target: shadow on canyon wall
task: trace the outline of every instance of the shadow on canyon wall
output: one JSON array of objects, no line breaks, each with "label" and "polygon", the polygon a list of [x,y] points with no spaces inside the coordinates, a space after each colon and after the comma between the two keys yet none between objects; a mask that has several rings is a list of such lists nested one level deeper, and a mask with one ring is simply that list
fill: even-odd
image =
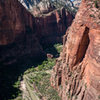
[{"label": "shadow on canyon wall", "polygon": [[[32,67],[33,66],[35,67],[42,63],[43,61],[47,59],[45,55],[44,58],[42,57],[43,58],[39,57],[42,59],[34,60],[34,58],[30,57],[27,55],[26,55],[17,60],[17,62],[12,64],[7,65],[3,65],[3,63],[0,63],[0,100],[9,100],[13,99],[19,95],[20,95],[21,91],[17,88],[19,87],[15,87],[19,84],[18,81],[19,79],[19,82],[22,80],[22,77],[24,73],[27,69]],[[47,53],[53,54],[54,57],[58,57],[59,55],[59,54],[55,48],[53,43],[52,45],[46,46],[43,47],[46,54]],[[9,60],[14,58],[8,58],[10,59],[6,59]],[[16,83],[16,86],[13,86],[15,85]]]}]

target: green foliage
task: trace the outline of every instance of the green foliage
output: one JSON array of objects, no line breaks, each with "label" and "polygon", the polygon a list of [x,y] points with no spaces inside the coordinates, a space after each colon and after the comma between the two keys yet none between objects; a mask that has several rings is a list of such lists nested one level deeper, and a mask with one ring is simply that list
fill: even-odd
[{"label": "green foliage", "polygon": [[22,97],[20,96],[14,99],[15,100],[22,100]]},{"label": "green foliage", "polygon": [[61,43],[57,43],[59,44],[50,45],[48,48],[47,46],[45,50],[43,50],[47,53],[48,53],[52,54],[55,58],[59,56],[60,52],[62,51],[62,47],[63,47]]},{"label": "green foliage", "polygon": [[63,48],[62,44],[55,44],[54,46],[58,53],[60,53],[62,50],[62,46]]},{"label": "green foliage", "polygon": [[68,82],[66,80],[65,84],[68,85]]},{"label": "green foliage", "polygon": [[56,90],[53,89],[50,84],[50,76],[49,71],[51,71],[51,70],[55,64],[56,62],[56,56],[59,55],[62,50],[62,44],[57,44],[53,45],[45,49],[46,54],[47,53],[50,53],[54,55],[55,55],[54,58],[51,59],[49,58],[41,62],[41,63],[34,67],[33,65],[32,67],[27,69],[24,73],[24,76],[26,77],[24,77],[27,84],[27,87],[30,91],[30,89],[33,89],[33,85],[34,83],[39,92],[37,92],[38,97],[42,98],[42,96],[46,97],[47,99],[48,100],[60,100],[60,96],[59,98],[57,91],[56,93]]},{"label": "green foliage", "polygon": [[14,88],[18,88],[20,85],[20,81],[19,80],[16,82],[15,83],[13,86]]},{"label": "green foliage", "polygon": [[100,99],[100,95],[99,94],[98,99]]},{"label": "green foliage", "polygon": [[87,83],[85,83],[85,89],[87,89]]},{"label": "green foliage", "polygon": [[33,65],[32,67],[27,69],[24,73],[25,74],[26,74],[36,71],[36,69]]},{"label": "green foliage", "polygon": [[57,91],[52,88],[50,84],[50,79],[49,81],[50,77],[50,74],[43,71],[39,71],[41,72],[35,73],[34,77],[33,75],[31,79],[33,81],[38,89],[39,93],[38,92],[40,99],[41,97],[41,95],[47,99],[45,100],[61,100],[59,96],[58,95]]},{"label": "green foliage", "polygon": [[93,14],[90,14],[90,17],[96,18],[95,17]]},{"label": "green foliage", "polygon": [[47,59],[47,60],[42,62],[42,64],[37,66],[39,71],[43,70],[47,70],[52,69],[52,68],[55,64],[55,59]]},{"label": "green foliage", "polygon": [[95,7],[98,8],[99,8],[98,3],[98,1],[96,0],[93,2],[95,3]]},{"label": "green foliage", "polygon": [[[27,59],[27,62],[19,62],[17,66],[15,63],[15,65],[8,68],[7,66],[6,70],[4,66],[3,69],[4,67],[3,71],[0,75],[1,75],[0,78],[4,81],[2,85],[3,88],[1,89],[4,100],[22,100],[20,88],[20,82],[22,78],[22,77],[26,79],[25,82],[26,80],[28,85],[32,90],[30,91],[32,95],[33,91],[33,83],[37,84],[36,85],[36,87],[41,87],[39,88],[38,88],[40,92],[42,95],[45,94],[43,95],[47,95],[46,96],[50,94],[49,98],[47,99],[50,100],[60,100],[58,99],[59,97],[56,91],[51,87],[50,87],[50,81],[49,82],[50,75],[47,75],[46,71],[51,70],[53,66],[54,66],[56,61],[56,57],[58,57],[62,49],[62,44],[56,44],[45,48],[45,50],[43,50],[47,53],[50,53],[54,55],[54,58],[52,59],[47,59],[43,61],[34,62],[33,63],[31,59]],[[49,92],[51,91],[54,91],[54,93]],[[34,65],[34,66],[31,65],[35,64]],[[51,88],[47,88],[49,89],[46,88],[49,87]],[[31,68],[29,67],[32,66]],[[33,76],[34,74],[34,78]],[[27,75],[27,79],[26,77]],[[43,94],[42,94],[42,91],[43,93]]]}]

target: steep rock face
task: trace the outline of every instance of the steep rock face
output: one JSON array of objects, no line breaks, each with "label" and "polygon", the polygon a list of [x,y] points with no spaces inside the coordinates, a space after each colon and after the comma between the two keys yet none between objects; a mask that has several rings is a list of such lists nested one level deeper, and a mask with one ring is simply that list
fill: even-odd
[{"label": "steep rock face", "polygon": [[51,43],[60,42],[62,41],[62,37],[65,33],[67,28],[69,27],[72,22],[73,18],[73,15],[71,14],[63,8],[59,9],[61,10],[55,10],[49,13],[42,15],[44,16],[36,17],[35,23],[36,21],[36,25],[37,35],[42,44],[46,44]]},{"label": "steep rock face", "polygon": [[58,90],[59,94],[62,98],[62,100],[99,100],[100,98],[100,1],[97,1],[97,3],[95,3],[95,0],[94,1],[88,0],[83,0],[79,10],[72,25],[71,26],[67,31],[65,36],[64,37],[63,42],[64,46],[63,47],[63,51],[60,56],[57,60],[57,62],[53,70],[52,76],[51,79],[51,85]]},{"label": "steep rock face", "polygon": [[[5,0],[7,1],[1,0],[0,3],[0,62],[10,62],[7,60],[9,60],[13,61],[12,62],[17,60],[17,58],[24,56],[31,55],[36,58],[37,57],[42,53],[42,49],[38,41],[38,40],[35,35],[35,21],[32,15],[27,11],[26,10],[17,0]],[[14,60],[11,60],[12,58]]]},{"label": "steep rock face", "polygon": [[40,14],[47,13],[54,10],[54,9],[58,9],[59,8],[64,7],[70,11],[68,12],[70,12],[74,15],[75,15],[77,11],[80,4],[81,0],[19,0],[25,8],[29,10],[34,16],[38,16]]},{"label": "steep rock face", "polygon": [[53,4],[51,4],[51,0],[42,0],[36,5],[34,5],[30,11],[34,16],[39,16],[41,14],[49,13],[49,12],[54,10],[55,8]]},{"label": "steep rock face", "polygon": [[31,13],[35,15],[35,16],[42,13],[51,12],[49,11],[53,10],[53,8],[52,3],[51,5],[52,0],[19,0],[17,1],[21,2],[22,5],[31,12],[33,12]]}]

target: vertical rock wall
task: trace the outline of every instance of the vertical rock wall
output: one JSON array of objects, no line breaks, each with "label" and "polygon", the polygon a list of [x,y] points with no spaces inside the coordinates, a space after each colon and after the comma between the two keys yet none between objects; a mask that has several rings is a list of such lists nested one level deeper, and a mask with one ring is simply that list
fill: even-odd
[{"label": "vertical rock wall", "polygon": [[63,44],[63,51],[60,56],[57,60],[57,62],[53,70],[52,76],[51,79],[51,84],[59,93],[59,94],[62,98],[62,100],[99,100],[100,98],[100,1],[97,1],[97,4],[95,4],[95,0],[94,1],[88,0],[83,0],[82,2],[79,10],[72,25],[71,26],[67,31],[65,37],[64,35]]},{"label": "vertical rock wall", "polygon": [[33,16],[16,0],[0,0],[0,62],[9,64],[16,61],[17,59],[22,57],[25,56],[25,57],[29,56],[33,56],[33,58],[38,58],[38,55],[40,58],[40,56],[43,52],[35,33],[35,20]]},{"label": "vertical rock wall", "polygon": [[36,17],[35,22],[36,20],[36,29],[37,35],[39,38],[39,39],[44,46],[44,44],[46,45],[55,43],[60,42],[62,42],[62,37],[65,33],[67,28],[71,25],[73,19],[73,15],[63,8],[60,9],[56,10],[55,10],[46,14],[43,15],[39,17]]}]

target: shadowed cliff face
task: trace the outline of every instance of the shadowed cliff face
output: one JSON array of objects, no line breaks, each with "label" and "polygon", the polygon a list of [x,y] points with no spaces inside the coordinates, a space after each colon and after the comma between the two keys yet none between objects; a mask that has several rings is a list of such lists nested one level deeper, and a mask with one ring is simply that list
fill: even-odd
[{"label": "shadowed cliff face", "polygon": [[53,71],[51,79],[51,85],[58,90],[59,94],[62,98],[62,100],[99,100],[100,98],[100,52],[99,54],[100,48],[100,1],[83,0],[82,2],[79,10],[72,25],[71,26],[67,31],[65,37],[64,35],[63,44],[63,51],[58,59]]},{"label": "shadowed cliff face", "polygon": [[[26,10],[17,0],[6,0],[8,1],[1,0],[0,3],[0,62],[9,64],[16,61],[17,59],[26,55],[27,56],[33,56],[33,58],[38,58],[42,53],[43,52],[38,40],[35,35],[35,21],[33,16],[27,11]],[[11,62],[7,61],[8,59],[12,59]]]},{"label": "shadowed cliff face", "polygon": [[[68,27],[71,23],[73,19],[73,16],[68,12],[63,9],[57,11],[57,10],[54,11],[46,14],[46,15],[39,17],[35,17],[35,18],[16,0],[14,1],[10,0],[6,1],[1,0],[0,3],[0,50],[1,48],[0,57],[0,62],[2,62],[2,63],[7,61],[7,65],[9,62],[9,64],[14,62],[21,57],[25,56],[25,55],[30,57],[37,58],[43,53],[42,48],[40,45],[41,44],[45,45],[46,44],[51,43],[62,42],[62,37],[61,37],[65,32]],[[9,58],[10,59],[12,59],[10,63],[8,60],[5,60]],[[41,58],[40,56],[39,58]]]},{"label": "shadowed cliff face", "polygon": [[18,81],[20,75],[21,76],[24,72],[25,70],[33,65],[35,65],[35,63],[34,61],[41,59],[44,57],[44,53],[37,37],[35,31],[36,31],[35,26],[35,20],[33,16],[16,0],[0,0],[0,100],[6,100],[10,99],[10,100],[17,96],[20,92],[18,89],[19,88],[14,87],[15,82]]}]

